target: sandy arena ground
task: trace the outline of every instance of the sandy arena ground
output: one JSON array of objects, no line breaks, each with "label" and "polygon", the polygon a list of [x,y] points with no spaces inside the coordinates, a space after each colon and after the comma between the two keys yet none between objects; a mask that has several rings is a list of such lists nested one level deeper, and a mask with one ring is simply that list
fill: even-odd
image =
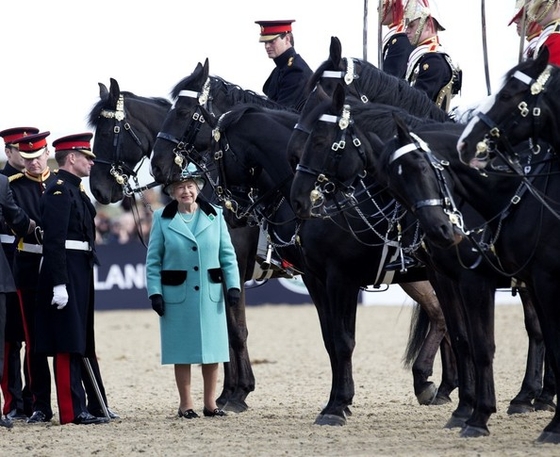
[{"label": "sandy arena ground", "polygon": [[[452,405],[426,407],[418,404],[413,394],[411,373],[401,366],[409,325],[411,308],[407,306],[360,306],[358,313],[357,343],[353,360],[356,391],[352,414],[345,427],[321,427],[312,424],[328,396],[330,387],[329,361],[321,339],[317,315],[312,305],[251,307],[247,310],[249,326],[249,348],[257,383],[256,390],[248,397],[249,411],[221,418],[180,419],[176,417],[177,397],[172,367],[159,364],[159,339],[157,317],[152,311],[103,311],[96,314],[98,353],[111,407],[120,413],[122,419],[98,426],[58,425],[57,418],[49,425],[29,425],[17,422],[11,430],[0,429],[2,456],[128,456],[132,455],[169,456],[195,455],[290,456],[550,456],[560,456],[560,446],[535,444],[535,440],[553,415],[542,412],[510,417],[506,413],[508,404],[519,388],[524,370],[527,344],[521,307],[517,305],[498,305],[496,313],[497,351],[495,361],[495,375],[499,410],[490,420],[491,437],[475,439],[460,439],[458,431],[442,429],[456,403],[456,393]],[[201,414],[202,402],[200,368],[193,369],[194,394]],[[439,363],[432,379],[439,381]]]}]

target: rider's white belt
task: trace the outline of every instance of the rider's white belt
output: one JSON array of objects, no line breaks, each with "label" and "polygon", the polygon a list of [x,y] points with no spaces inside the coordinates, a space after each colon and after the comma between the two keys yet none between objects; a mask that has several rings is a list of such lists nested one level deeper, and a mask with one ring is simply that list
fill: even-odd
[{"label": "rider's white belt", "polygon": [[15,242],[15,236],[6,234],[0,234],[0,242],[6,244],[11,244]]},{"label": "rider's white belt", "polygon": [[19,243],[18,247],[18,251],[23,252],[38,254],[42,254],[43,250],[43,249],[42,245],[37,244],[23,243]]},{"label": "rider's white belt", "polygon": [[91,251],[91,249],[90,244],[86,241],[70,240],[66,240],[65,243],[65,248],[67,249],[76,250],[87,251]]}]

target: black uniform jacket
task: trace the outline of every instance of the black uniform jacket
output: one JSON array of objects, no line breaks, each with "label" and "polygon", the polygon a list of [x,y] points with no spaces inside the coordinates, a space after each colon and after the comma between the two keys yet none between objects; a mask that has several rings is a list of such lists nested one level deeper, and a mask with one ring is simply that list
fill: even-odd
[{"label": "black uniform jacket", "polygon": [[[93,355],[93,323],[94,301],[93,267],[96,260],[94,247],[95,237],[94,219],[96,211],[88,196],[80,190],[81,178],[60,169],[55,181],[48,186],[41,200],[41,218],[43,229],[43,262],[39,277],[39,290],[37,306],[36,337],[36,351],[52,355],[56,353],[77,353],[83,355]],[[51,304],[54,286],[65,284],[69,295],[68,305],[60,310]],[[66,246],[66,240],[71,240],[88,243],[90,250],[71,249]]]},{"label": "black uniform jacket", "polygon": [[[25,235],[29,227],[29,218],[25,212],[19,207],[15,203],[9,184],[8,178],[4,175],[0,173],[0,220],[6,223],[17,236],[21,236]],[[12,274],[11,267],[3,249],[0,249],[0,293],[15,292],[16,288]]]},{"label": "black uniform jacket", "polygon": [[383,71],[396,77],[404,79],[406,75],[407,65],[409,56],[414,47],[410,42],[405,33],[395,33],[388,41],[383,50]]},{"label": "black uniform jacket", "polygon": [[431,100],[436,102],[439,93],[451,80],[453,75],[452,70],[443,53],[435,52],[426,52],[419,60],[415,67],[412,77],[412,83],[413,87],[426,93]]},{"label": "black uniform jacket", "polygon": [[[16,202],[28,215],[32,219],[34,220],[39,228],[41,223],[39,204],[40,199],[46,187],[56,179],[54,175],[49,170],[40,178],[35,178],[24,173],[20,173],[10,176],[10,185]],[[38,273],[42,255],[18,250],[14,253],[13,272],[15,282],[18,289],[37,288]],[[31,245],[38,245],[39,243],[34,232],[25,236],[21,241]]]},{"label": "black uniform jacket", "polygon": [[289,48],[281,55],[274,59],[276,66],[263,86],[263,92],[272,100],[287,107],[297,109],[301,109],[305,100],[305,87],[312,74],[311,70],[307,64],[300,55],[295,52],[294,48]]}]

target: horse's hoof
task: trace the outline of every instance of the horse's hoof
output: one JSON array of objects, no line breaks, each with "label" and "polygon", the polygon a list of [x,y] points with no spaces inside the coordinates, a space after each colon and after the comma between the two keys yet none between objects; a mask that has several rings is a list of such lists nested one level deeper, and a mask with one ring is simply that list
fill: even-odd
[{"label": "horse's hoof", "polygon": [[489,436],[490,434],[489,430],[487,428],[483,427],[476,427],[468,425],[465,425],[461,431],[460,436],[464,438],[476,438],[480,437]]},{"label": "horse's hoof", "polygon": [[447,395],[440,395],[439,391],[436,397],[432,403],[432,405],[442,405],[447,404],[452,402],[451,398]]},{"label": "horse's hoof", "polygon": [[534,405],[534,410],[536,411],[540,411],[555,412],[556,408],[556,406],[553,401],[547,402],[548,401],[535,400]]},{"label": "horse's hoof", "polygon": [[536,411],[532,404],[520,403],[510,403],[509,408],[508,406],[507,414],[511,415],[516,414],[524,414]]},{"label": "horse's hoof", "polygon": [[551,432],[547,432],[545,431],[544,433],[543,431],[537,440],[538,444],[539,443],[560,444],[560,434]]},{"label": "horse's hoof", "polygon": [[450,419],[446,423],[444,428],[450,429],[457,428],[464,428],[467,420],[468,420],[468,417],[463,417],[452,415]]},{"label": "horse's hoof", "polygon": [[241,413],[247,411],[249,407],[248,406],[244,401],[227,401],[223,404],[219,404],[217,401],[217,406],[221,409],[228,412],[237,413]]},{"label": "horse's hoof", "polygon": [[437,395],[438,390],[434,383],[429,383],[423,391],[416,395],[418,401],[420,405],[432,405]]},{"label": "horse's hoof", "polygon": [[346,419],[347,418],[332,414],[321,414],[317,416],[314,425],[321,425],[338,426],[342,426],[346,425]]}]

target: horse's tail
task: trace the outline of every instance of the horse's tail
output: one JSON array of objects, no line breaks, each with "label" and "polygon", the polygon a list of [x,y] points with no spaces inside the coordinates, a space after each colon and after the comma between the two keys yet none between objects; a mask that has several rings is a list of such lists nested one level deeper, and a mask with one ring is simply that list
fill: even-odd
[{"label": "horse's tail", "polygon": [[405,368],[411,368],[421,349],[430,326],[430,321],[428,315],[422,307],[416,302],[415,302],[411,318],[409,336],[405,353],[402,360]]}]

